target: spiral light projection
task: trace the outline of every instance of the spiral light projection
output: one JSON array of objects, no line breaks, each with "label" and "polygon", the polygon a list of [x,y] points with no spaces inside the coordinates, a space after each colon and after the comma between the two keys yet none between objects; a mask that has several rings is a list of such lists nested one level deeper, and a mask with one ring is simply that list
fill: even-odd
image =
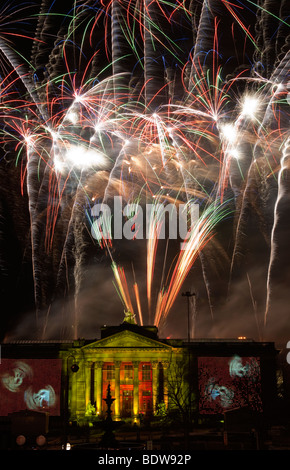
[{"label": "spiral light projection", "polygon": [[[147,307],[143,312],[138,279],[131,285],[127,282],[125,269],[116,261],[118,255],[114,238],[98,238],[101,253],[106,252],[111,260],[116,287],[124,308],[138,314],[141,325],[148,316],[158,327],[164,324],[196,259],[201,262],[210,308],[213,304],[209,265],[204,248],[214,249],[216,258],[223,252],[228,264],[226,284],[229,292],[244,249],[248,212],[254,209],[262,237],[268,247],[267,300],[264,310],[264,327],[267,322],[272,297],[279,225],[279,205],[288,191],[282,176],[286,170],[289,136],[289,105],[287,101],[287,85],[289,69],[289,31],[286,1],[276,6],[269,0],[234,2],[224,0],[196,1],[172,1],[124,0],[72,2],[69,10],[62,3],[42,0],[30,56],[24,60],[3,33],[0,40],[4,71],[11,69],[1,81],[1,116],[3,123],[3,146],[13,150],[20,168],[23,192],[27,192],[30,218],[30,237],[37,323],[40,313],[44,338],[49,318],[50,307],[60,294],[64,297],[74,291],[74,336],[78,337],[78,327],[81,314],[78,302],[82,284],[90,228],[85,217],[96,202],[111,204],[116,195],[121,196],[124,204],[166,204],[199,203],[200,216],[195,226],[191,227],[186,238],[186,247],[174,254],[169,272],[164,271],[156,289],[155,268],[159,246],[158,233],[158,217],[150,221],[149,238],[143,242],[146,261]],[[233,247],[228,248],[213,235],[230,216],[233,221]]]}]

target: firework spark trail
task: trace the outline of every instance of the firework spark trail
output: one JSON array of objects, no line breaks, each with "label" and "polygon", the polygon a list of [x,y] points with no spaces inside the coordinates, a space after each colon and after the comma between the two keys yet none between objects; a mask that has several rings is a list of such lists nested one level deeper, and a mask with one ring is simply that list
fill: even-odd
[{"label": "firework spark trail", "polygon": [[[149,99],[147,99],[147,102],[151,102],[152,97],[153,98],[156,88],[157,87],[152,86],[152,83],[150,83],[150,89],[148,85],[147,88],[148,91],[152,90],[150,94],[149,92],[146,93],[149,93]],[[150,45],[153,44],[152,40],[150,35],[149,35],[147,43],[146,48],[147,46],[147,50],[150,50]],[[150,70],[150,66],[151,65],[147,64],[147,67],[144,68],[148,71]],[[149,27],[149,26],[145,27],[145,29],[148,33]],[[155,13],[151,13],[153,14],[150,14],[150,18],[152,18],[152,15]],[[225,178],[222,178],[222,182],[224,179]],[[151,42],[148,43],[148,40],[149,41]],[[145,81],[147,84],[146,80]],[[151,79],[151,76],[150,77]],[[226,177],[227,179],[227,176]]]},{"label": "firework spark trail", "polygon": [[266,305],[264,319],[264,328],[267,322],[270,308],[271,298],[271,279],[273,264],[275,260],[277,247],[275,237],[278,224],[279,220],[279,206],[285,195],[288,191],[288,188],[283,179],[283,174],[289,169],[290,145],[290,137],[288,137],[283,147],[280,170],[278,176],[278,192],[274,210],[274,219],[273,226],[271,234],[271,251],[268,270],[267,283],[267,292]]},{"label": "firework spark trail", "polygon": [[141,303],[140,297],[139,288],[137,283],[134,283],[133,287],[134,289],[135,297],[137,305],[137,309],[139,317],[139,322],[142,327],[143,323],[143,317]]},{"label": "firework spark trail", "polygon": [[[245,173],[247,180],[245,189],[242,196],[242,202],[238,218],[236,229],[236,236],[231,265],[231,274],[240,252],[243,253],[243,243],[241,240],[244,235],[244,227],[246,215],[249,205],[248,198],[253,184],[256,178],[256,172],[259,171],[260,186],[259,188],[260,206],[259,224],[264,227],[264,237],[269,239],[269,261],[266,295],[267,297],[264,316],[264,327],[269,308],[269,301],[271,294],[271,268],[276,256],[276,245],[274,241],[273,235],[279,219],[277,211],[277,200],[272,214],[272,201],[268,198],[272,197],[269,175],[274,174],[275,168],[283,158],[280,149],[281,145],[288,133],[287,123],[287,119],[280,116],[280,108],[279,104],[285,102],[286,94],[286,78],[285,69],[289,61],[288,54],[286,54],[280,66],[279,70],[275,70],[269,80],[265,80],[261,77],[256,79],[262,84],[262,92],[258,93],[259,101],[259,105],[256,111],[257,131],[255,132],[256,138],[253,144],[250,152],[251,158],[250,164],[247,168]],[[278,193],[280,185],[278,177]]]},{"label": "firework spark trail", "polygon": [[37,202],[38,194],[35,178],[36,175],[35,170],[37,167],[39,160],[38,155],[32,150],[28,146],[27,153],[27,190],[29,198],[29,206],[31,225],[31,234],[32,256],[33,274],[35,282],[35,294],[36,316],[36,328],[39,329],[38,320],[39,310],[41,306],[42,302],[41,288],[38,281],[40,277],[41,273],[41,267],[39,266],[37,252],[37,238],[38,231],[36,227],[38,219],[38,214],[35,213]]},{"label": "firework spark trail", "polygon": [[148,310],[149,318],[151,318],[151,305],[152,287],[156,254],[157,247],[158,243],[158,239],[160,231],[160,226],[158,226],[158,217],[156,217],[156,212],[152,211],[150,215],[148,235],[147,236],[147,292]]},{"label": "firework spark trail", "polygon": [[213,230],[220,220],[229,214],[229,209],[221,204],[218,208],[217,208],[215,203],[205,209],[197,222],[191,228],[180,252],[166,290],[162,300],[163,306],[162,314],[158,311],[156,312],[155,321],[154,323],[158,325],[161,319],[165,321],[168,314],[191,268],[199,254],[213,235]]},{"label": "firework spark trail", "polygon": [[127,312],[131,312],[134,316],[134,311],[128,286],[124,269],[114,263],[113,262],[112,267],[119,291],[122,299],[124,303],[124,306]]}]

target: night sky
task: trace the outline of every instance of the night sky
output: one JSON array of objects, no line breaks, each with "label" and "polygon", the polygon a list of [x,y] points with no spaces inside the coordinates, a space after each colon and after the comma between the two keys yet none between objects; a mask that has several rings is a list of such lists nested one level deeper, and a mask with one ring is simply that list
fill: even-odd
[{"label": "night sky", "polygon": [[[185,338],[187,334],[187,299],[181,293],[193,291],[190,315],[195,337],[235,338],[241,336],[285,344],[290,338],[289,307],[290,303],[289,124],[289,2],[268,0],[228,2],[224,0],[169,2],[140,0],[133,3],[127,0],[71,2],[40,0],[32,3],[6,2],[0,8],[1,139],[0,196],[1,340],[31,338],[46,339],[99,336],[99,326],[118,324],[124,320],[124,306],[113,283],[112,259],[125,270],[130,290],[136,280],[140,290],[144,324],[153,323],[154,315],[148,313],[146,297],[146,240],[114,240],[109,252],[92,238],[88,214],[96,201],[111,203],[115,195],[121,195],[129,201],[151,202],[165,184],[167,201],[186,200],[185,189],[200,206],[201,213],[212,200],[227,204],[228,212],[213,228],[213,235],[192,264],[160,331],[160,336]],[[86,144],[93,140],[107,160],[104,166],[55,171],[65,143]],[[154,306],[161,286],[170,287],[169,275],[162,285],[164,270],[170,274],[180,247],[178,240],[162,241],[157,249],[152,296]],[[244,96],[256,97],[259,106],[250,118],[240,112]],[[141,168],[149,151],[160,155],[165,144],[166,166],[147,158],[147,174]],[[223,131],[223,125],[234,123],[239,132],[234,144]],[[79,123],[67,122],[70,107],[78,110]],[[87,103],[76,103],[74,93],[80,91],[88,95]],[[176,164],[177,158],[184,158],[183,174]],[[94,133],[96,122],[108,127]],[[62,133],[62,139],[54,141],[53,131]],[[131,145],[124,151],[124,134]],[[166,119],[175,132],[174,137],[170,134]]]}]

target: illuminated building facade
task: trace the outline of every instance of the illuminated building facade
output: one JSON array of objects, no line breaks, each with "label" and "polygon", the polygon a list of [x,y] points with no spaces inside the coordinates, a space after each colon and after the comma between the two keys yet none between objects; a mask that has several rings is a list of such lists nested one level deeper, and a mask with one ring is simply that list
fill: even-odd
[{"label": "illuminated building facade", "polygon": [[138,418],[140,414],[148,415],[153,413],[160,401],[168,407],[167,376],[168,367],[174,355],[175,361],[182,354],[181,350],[166,343],[158,341],[155,328],[140,328],[133,325],[124,324],[117,328],[103,328],[101,340],[71,348],[67,357],[67,350],[63,356],[68,358],[67,363],[69,372],[71,363],[77,363],[80,368],[77,374],[70,374],[69,399],[69,410],[72,418],[85,413],[92,403],[95,408],[97,415],[103,415],[106,408],[105,401],[107,390],[109,383],[114,401],[112,408],[114,418],[117,419],[129,417]]},{"label": "illuminated building facade", "polygon": [[196,416],[221,414],[227,410],[247,405],[257,411],[265,412],[270,408],[276,398],[276,350],[273,343],[260,343],[244,339],[226,340],[196,340],[188,342],[176,339],[159,339],[157,328],[148,326],[142,327],[125,320],[120,326],[102,327],[100,338],[95,340],[81,340],[66,342],[21,342],[2,345],[0,396],[0,416],[24,409],[46,411],[52,416],[65,416],[74,422],[92,415],[94,419],[106,416],[106,396],[109,383],[114,402],[112,406],[113,418],[117,420],[126,418],[137,420],[141,417],[154,415],[160,405],[169,411],[177,407],[192,411]]}]

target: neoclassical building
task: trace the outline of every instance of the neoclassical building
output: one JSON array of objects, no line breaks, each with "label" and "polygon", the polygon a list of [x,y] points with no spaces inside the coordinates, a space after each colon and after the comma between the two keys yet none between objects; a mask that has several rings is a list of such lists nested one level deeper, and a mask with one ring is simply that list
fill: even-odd
[{"label": "neoclassical building", "polygon": [[[97,415],[104,415],[106,408],[105,400],[109,383],[114,402],[112,407],[114,420],[129,417],[137,419],[141,414],[152,414],[156,409],[158,403],[164,403],[168,408],[168,399],[167,374],[169,365],[174,361],[182,360],[183,354],[183,348],[173,346],[165,342],[158,340],[156,327],[141,327],[124,321],[118,328],[113,327],[103,328],[101,338],[88,344],[77,342],[69,349],[62,352],[64,364],[69,373],[68,390],[68,408],[72,419],[89,412],[92,404]],[[73,367],[76,363],[78,367],[77,372],[73,373]]]}]

